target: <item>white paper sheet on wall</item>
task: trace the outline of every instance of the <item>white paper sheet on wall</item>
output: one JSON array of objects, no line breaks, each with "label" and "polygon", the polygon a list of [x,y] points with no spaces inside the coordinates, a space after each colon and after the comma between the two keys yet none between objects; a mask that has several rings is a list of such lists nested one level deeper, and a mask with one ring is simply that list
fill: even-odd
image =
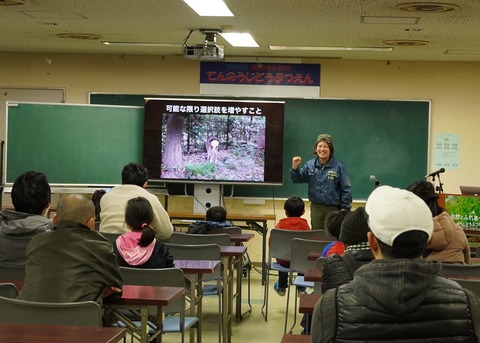
[{"label": "white paper sheet on wall", "polygon": [[451,170],[459,169],[460,142],[460,134],[436,133],[434,139],[434,169],[443,168]]}]

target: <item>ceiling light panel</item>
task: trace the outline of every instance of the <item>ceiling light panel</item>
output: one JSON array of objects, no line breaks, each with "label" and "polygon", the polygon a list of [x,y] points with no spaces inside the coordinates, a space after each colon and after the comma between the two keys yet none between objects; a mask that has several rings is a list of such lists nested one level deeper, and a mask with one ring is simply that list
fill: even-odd
[{"label": "ceiling light panel", "polygon": [[221,36],[230,43],[230,45],[234,46],[235,47],[259,47],[259,45],[249,33],[221,33]]},{"label": "ceiling light panel", "polygon": [[233,17],[233,14],[222,0],[184,0],[184,2],[194,10],[198,15],[203,16]]}]

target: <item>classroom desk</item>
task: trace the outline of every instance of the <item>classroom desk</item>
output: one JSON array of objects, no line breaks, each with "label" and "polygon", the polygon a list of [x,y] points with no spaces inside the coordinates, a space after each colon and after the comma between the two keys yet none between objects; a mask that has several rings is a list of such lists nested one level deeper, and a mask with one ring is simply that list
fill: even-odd
[{"label": "classroom desk", "polygon": [[[161,342],[162,326],[162,307],[170,304],[182,297],[184,293],[184,287],[143,286],[135,285],[124,285],[122,288],[122,294],[121,298],[108,302],[104,302],[105,312],[105,317],[111,317],[123,323],[129,330],[133,334],[140,337],[140,343],[147,343],[155,339],[157,342]],[[118,311],[123,309],[139,311],[141,319],[141,326],[137,325],[120,311]],[[149,330],[148,322],[154,320],[158,330],[150,336],[148,332]],[[155,319],[149,316],[149,306],[157,306],[157,315]]]},{"label": "classroom desk", "polygon": [[[264,285],[266,278],[266,259],[267,237],[268,228],[267,223],[269,220],[276,221],[276,215],[270,214],[262,215],[256,214],[248,215],[227,213],[227,220],[236,226],[238,226],[243,229],[254,230],[262,236],[262,285]],[[186,221],[190,223],[180,223],[179,226],[188,226],[193,220],[205,220],[205,214],[182,213],[174,212],[168,212],[171,221]]]},{"label": "classroom desk", "polygon": [[116,343],[123,339],[126,335],[126,331],[124,328],[102,327],[98,328],[94,327],[75,326],[55,325],[21,324],[4,323],[0,323],[0,342],[31,343],[62,343],[66,342],[73,343]]},{"label": "classroom desk", "polygon": [[237,285],[237,316],[242,311],[238,309],[241,305],[241,280],[243,272],[243,256],[247,249],[245,246],[220,246],[224,274],[224,278],[226,281],[223,292],[223,308],[222,312],[223,318],[223,336],[225,342],[231,342],[232,330],[233,304],[234,293],[233,292],[233,285],[235,261],[238,260],[236,269],[237,279],[236,277]]},{"label": "classroom desk", "polygon": [[318,282],[322,282],[323,280],[323,270],[320,268],[308,268],[305,270],[304,279],[305,281]]},{"label": "classroom desk", "polygon": [[[203,274],[212,274],[219,265],[221,261],[201,260],[176,260],[174,262],[176,268],[180,268],[186,275],[196,275],[196,280],[190,280],[190,288],[189,290],[191,299],[190,312],[190,316],[197,316],[199,319],[198,329],[202,334],[202,313],[203,309],[202,306],[203,294],[202,283]],[[194,334],[191,330],[190,337],[190,341],[194,342]]]},{"label": "classroom desk", "polygon": [[288,334],[284,334],[282,338],[281,343],[310,343],[310,336],[308,335]]},{"label": "classroom desk", "polygon": [[313,294],[300,294],[299,299],[299,313],[310,314],[312,314],[315,306],[317,302],[320,298],[322,294],[315,293],[311,293]]}]

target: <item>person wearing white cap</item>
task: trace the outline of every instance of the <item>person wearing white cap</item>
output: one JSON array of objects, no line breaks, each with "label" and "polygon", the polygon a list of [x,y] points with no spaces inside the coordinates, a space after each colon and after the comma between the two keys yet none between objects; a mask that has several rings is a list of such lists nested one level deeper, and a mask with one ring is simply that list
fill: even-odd
[{"label": "person wearing white cap", "polygon": [[367,200],[365,208],[369,224],[368,241],[375,259],[357,269],[351,282],[325,292],[315,307],[312,322],[311,342],[438,342],[480,342],[480,299],[473,293],[464,289],[457,283],[441,276],[441,263],[426,261],[422,256],[433,234],[433,221],[431,213],[424,201],[411,192],[388,186],[380,186],[374,190]]},{"label": "person wearing white cap", "polygon": [[346,166],[343,162],[334,157],[334,149],[332,136],[328,134],[320,134],[317,138],[314,153],[316,157],[306,162],[304,167],[298,168],[303,159],[299,156],[292,157],[292,166],[290,170],[291,179],[293,183],[308,183],[308,197],[311,204],[310,208],[311,214],[311,226],[313,230],[324,229],[324,224],[326,217],[330,212],[338,210],[348,211],[351,209],[352,195],[351,185]]}]

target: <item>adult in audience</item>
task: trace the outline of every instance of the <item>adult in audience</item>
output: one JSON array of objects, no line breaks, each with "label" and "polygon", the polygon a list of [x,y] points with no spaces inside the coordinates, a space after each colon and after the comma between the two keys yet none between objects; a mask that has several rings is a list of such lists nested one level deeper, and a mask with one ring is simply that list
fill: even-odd
[{"label": "adult in audience", "polygon": [[5,208],[0,213],[0,263],[12,265],[24,265],[26,247],[33,236],[43,232],[50,231],[53,227],[52,221],[45,216],[48,211],[51,200],[51,190],[45,174],[33,171],[29,171],[18,176],[14,182],[11,193],[11,199],[15,210]]},{"label": "adult in audience", "polygon": [[433,261],[438,261],[444,263],[465,264],[469,264],[470,260],[470,249],[467,238],[463,229],[453,221],[449,214],[438,204],[438,196],[435,192],[433,184],[427,181],[422,180],[414,183],[407,188],[422,199],[428,206],[433,216],[434,228],[432,240],[423,256],[428,260]]},{"label": "adult in audience", "polygon": [[320,134],[317,138],[314,153],[316,157],[306,162],[304,167],[298,168],[303,159],[299,156],[292,157],[292,166],[290,170],[291,179],[293,183],[308,183],[308,197],[311,203],[311,226],[313,230],[324,229],[325,219],[328,213],[337,210],[349,211],[351,209],[352,193],[350,181],[345,164],[334,157],[334,148],[332,135],[326,134]]},{"label": "adult in audience", "polygon": [[100,215],[101,220],[99,232],[124,233],[130,231],[128,227],[125,223],[125,208],[128,200],[140,196],[146,198],[150,203],[154,212],[154,217],[151,224],[157,238],[163,241],[167,241],[174,230],[169,217],[158,198],[146,190],[148,175],[148,171],[143,165],[135,163],[129,163],[122,169],[122,184],[114,187],[101,198],[100,203],[101,210]]},{"label": "adult in audience", "polygon": [[173,257],[170,253],[168,247],[163,243],[155,238],[155,233],[150,225],[153,219],[153,210],[148,200],[142,197],[138,197],[128,200],[125,212],[125,221],[131,232],[125,233],[118,237],[113,245],[117,260],[120,266],[140,268],[169,268],[174,267]]},{"label": "adult in audience", "polygon": [[116,257],[113,252],[112,244],[100,234],[94,230],[94,203],[84,195],[70,194],[60,198],[57,208],[57,212],[53,219],[55,226],[53,231],[40,234],[33,237],[27,247],[25,283],[17,298],[31,301],[58,302],[96,301],[101,303],[103,298],[115,293],[121,292],[122,280]]},{"label": "adult in audience", "polygon": [[370,341],[381,342],[393,341],[412,342],[480,342],[480,302],[478,297],[455,282],[440,276],[442,264],[426,261],[422,256],[433,233],[433,222],[431,213],[425,202],[409,191],[387,186],[380,186],[373,191],[367,200],[365,209],[368,216],[368,222],[371,232],[368,232],[368,243],[376,259],[358,268],[351,282],[325,292],[316,305],[313,314],[311,343],[323,342]]}]

